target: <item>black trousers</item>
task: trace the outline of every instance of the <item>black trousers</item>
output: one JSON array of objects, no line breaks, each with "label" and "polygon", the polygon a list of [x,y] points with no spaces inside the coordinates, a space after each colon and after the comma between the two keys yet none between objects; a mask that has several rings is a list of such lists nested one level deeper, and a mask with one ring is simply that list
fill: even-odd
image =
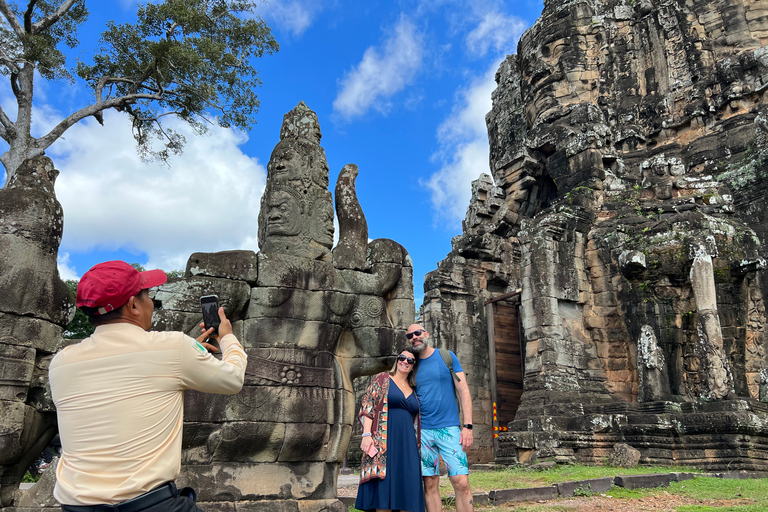
[{"label": "black trousers", "polygon": [[204,512],[190,498],[183,496],[177,496],[168,500],[164,501],[144,510],[143,512]]},{"label": "black trousers", "polygon": [[[162,492],[166,492],[170,489],[173,495],[166,499],[151,506],[141,507],[141,503],[136,501],[145,496],[116,505],[104,505],[82,506],[62,505],[62,512],[203,512],[190,497],[181,495],[173,482],[161,486],[155,490],[148,493],[157,492],[157,490],[162,488]],[[182,492],[189,490],[185,488]]]}]

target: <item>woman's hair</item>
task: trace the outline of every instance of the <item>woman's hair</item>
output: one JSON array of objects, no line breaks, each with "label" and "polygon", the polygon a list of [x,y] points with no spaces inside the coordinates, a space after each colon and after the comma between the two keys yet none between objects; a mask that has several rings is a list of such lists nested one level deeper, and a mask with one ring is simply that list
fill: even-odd
[{"label": "woman's hair", "polygon": [[[415,376],[417,365],[418,367],[419,359],[414,353],[407,349],[404,349],[397,354],[400,355],[406,352],[410,354],[416,360],[412,366],[412,371],[408,374],[407,381],[410,386],[415,389],[416,385]],[[398,360],[396,356],[393,366],[389,372],[390,375],[395,375],[397,371]]]}]

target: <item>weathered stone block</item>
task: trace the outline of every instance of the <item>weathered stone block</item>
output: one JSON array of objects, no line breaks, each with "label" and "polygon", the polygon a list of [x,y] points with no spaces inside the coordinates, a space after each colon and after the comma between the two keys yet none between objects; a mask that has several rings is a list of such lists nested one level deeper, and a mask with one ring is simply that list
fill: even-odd
[{"label": "weathered stone block", "polygon": [[557,486],[552,486],[516,489],[498,490],[489,491],[489,501],[496,505],[511,502],[531,501],[548,500],[557,498],[558,493]]},{"label": "weathered stone block", "polygon": [[338,340],[343,326],[327,322],[307,321],[292,319],[283,319],[270,317],[255,319],[246,319],[243,323],[243,337],[241,341],[244,347],[264,347],[274,345],[280,345],[297,346],[303,349],[317,349],[321,350],[328,348],[321,344],[330,340]]},{"label": "weathered stone block", "polygon": [[185,276],[203,276],[236,280],[242,280],[252,285],[256,283],[258,274],[258,263],[256,253],[246,250],[232,250],[213,253],[192,253],[187,262]]},{"label": "weathered stone block", "polygon": [[[356,299],[355,295],[330,291],[317,291],[267,287],[256,287],[251,290],[251,296],[245,316],[246,319],[269,317],[315,321],[322,321],[327,320],[333,323],[341,323],[344,317],[350,313],[355,305]],[[383,299],[375,297],[379,312],[383,309]]]},{"label": "weathered stone block", "polygon": [[270,422],[278,419],[285,422],[312,422],[326,424],[335,422],[334,402],[339,391],[332,389],[316,387],[300,387],[288,385],[278,386],[260,385],[262,386],[246,386],[236,395],[212,395],[191,391],[185,392],[185,417],[186,421],[203,422],[221,421]]},{"label": "weathered stone block", "polygon": [[35,350],[31,348],[7,345],[0,345],[0,401],[18,401],[22,403],[26,402],[28,389],[31,381],[35,365]]},{"label": "weathered stone block", "polygon": [[184,465],[177,481],[178,487],[189,486],[197,489],[199,501],[253,501],[257,499],[278,500],[316,498],[335,499],[335,473],[337,465],[320,462],[288,463],[216,463],[209,465]]},{"label": "weathered stone block", "polygon": [[60,506],[53,496],[53,491],[56,481],[56,469],[60,459],[56,456],[43,473],[38,482],[27,490],[17,490],[14,499],[14,505],[18,508],[28,508],[36,510],[48,507],[58,507]]},{"label": "weathered stone block", "polygon": [[73,341],[62,339],[62,327],[49,321],[36,318],[18,316],[14,314],[0,312],[0,344],[30,347],[43,352],[54,353]]},{"label": "weathered stone block", "polygon": [[578,490],[582,492],[595,493],[604,493],[610,491],[614,484],[613,481],[613,477],[607,477],[601,478],[560,483],[556,484],[557,490],[560,495],[566,497],[573,496],[575,491]]},{"label": "weathered stone block", "polygon": [[650,488],[665,487],[669,486],[670,480],[670,475],[667,473],[659,474],[633,475],[619,475],[614,478],[615,485],[629,489]]},{"label": "weathered stone block", "polygon": [[155,301],[160,302],[163,310],[167,310],[196,313],[200,311],[200,319],[202,316],[200,298],[206,295],[218,295],[220,306],[224,307],[225,313],[229,318],[236,318],[241,317],[250,297],[250,287],[246,282],[199,276],[183,280],[172,280],[160,286],[153,293],[152,297]]}]

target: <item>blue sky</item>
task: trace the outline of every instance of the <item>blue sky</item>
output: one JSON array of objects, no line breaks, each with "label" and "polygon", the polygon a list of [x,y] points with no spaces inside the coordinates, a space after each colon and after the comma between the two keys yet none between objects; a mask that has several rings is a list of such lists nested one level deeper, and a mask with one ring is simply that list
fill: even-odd
[{"label": "blue sky", "polygon": [[[267,21],[280,45],[280,52],[256,61],[264,85],[258,91],[261,103],[256,125],[247,133],[214,128],[209,136],[199,137],[186,130],[187,150],[168,165],[143,163],[137,155],[127,119],[115,112],[106,112],[104,128],[91,119],[74,126],[47,153],[61,171],[55,189],[64,209],[64,236],[58,257],[62,278],[78,278],[93,264],[110,259],[122,259],[152,268],[183,269],[191,252],[248,249],[257,251],[257,215],[270,153],[277,142],[282,116],[301,100],[318,113],[331,175],[331,192],[341,168],[348,163],[358,164],[357,194],[368,221],[370,238],[393,238],[408,250],[414,262],[414,283],[418,306],[421,302],[423,279],[450,250],[450,238],[460,234],[473,180],[488,169],[488,143],[484,117],[490,108],[496,68],[507,54],[515,53],[518,38],[541,15],[542,1],[446,0],[376,1],[328,0],[271,0],[260,6],[259,14]],[[85,85],[37,81],[34,131],[37,136],[73,110],[87,104],[91,96]],[[70,55],[87,61],[106,20],[125,21],[134,18],[137,3],[131,0],[89,1],[90,18],[79,34],[82,46]],[[0,81],[0,104],[15,119],[8,79]],[[184,134],[184,125],[173,126]]]}]

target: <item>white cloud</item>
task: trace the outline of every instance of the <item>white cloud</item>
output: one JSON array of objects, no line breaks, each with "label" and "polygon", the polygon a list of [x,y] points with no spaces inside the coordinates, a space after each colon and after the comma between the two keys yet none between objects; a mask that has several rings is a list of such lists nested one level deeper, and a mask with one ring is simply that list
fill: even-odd
[{"label": "white cloud", "polygon": [[57,264],[59,273],[62,280],[79,280],[81,276],[80,276],[72,265],[69,259],[70,257],[69,253],[63,252],[59,252],[57,259]]},{"label": "white cloud", "polygon": [[432,193],[432,205],[437,215],[444,218],[452,225],[458,225],[464,218],[471,194],[471,182],[478,178],[480,174],[489,172],[489,146],[485,121],[485,115],[491,108],[491,93],[496,88],[495,73],[501,61],[494,62],[483,76],[473,80],[467,88],[458,92],[457,101],[452,113],[441,125],[438,130],[438,140],[441,148],[432,157],[441,163],[441,168],[424,183]]},{"label": "white cloud", "polygon": [[485,56],[491,48],[497,52],[516,53],[514,45],[528,26],[525,21],[515,16],[508,16],[495,11],[491,11],[484,14],[480,22],[466,37],[467,50],[470,55]]},{"label": "white cloud", "polygon": [[282,30],[287,30],[297,37],[301,36],[311,25],[322,9],[322,4],[316,0],[271,0],[260,5],[256,12],[260,16],[265,19],[273,31]]},{"label": "white cloud", "polygon": [[393,29],[391,37],[383,44],[383,50],[372,47],[367,48],[360,63],[341,80],[341,89],[333,103],[334,110],[347,119],[365,114],[372,107],[384,113],[389,109],[389,98],[409,85],[421,67],[424,54],[423,36],[409,19],[403,15]]},{"label": "white cloud", "polygon": [[90,118],[74,126],[46,152],[61,172],[56,184],[56,194],[64,209],[64,235],[61,248],[63,252],[85,252],[95,249],[124,249],[140,251],[148,255],[147,268],[183,269],[189,254],[198,251],[215,251],[242,248],[256,250],[257,216],[267,171],[257,160],[242,153],[239,147],[248,137],[242,132],[213,127],[209,136],[197,136],[181,121],[171,121],[167,125],[186,136],[187,143],[184,153],[173,158],[170,165],[142,162],[137,154],[128,118],[108,110],[103,128]]}]

